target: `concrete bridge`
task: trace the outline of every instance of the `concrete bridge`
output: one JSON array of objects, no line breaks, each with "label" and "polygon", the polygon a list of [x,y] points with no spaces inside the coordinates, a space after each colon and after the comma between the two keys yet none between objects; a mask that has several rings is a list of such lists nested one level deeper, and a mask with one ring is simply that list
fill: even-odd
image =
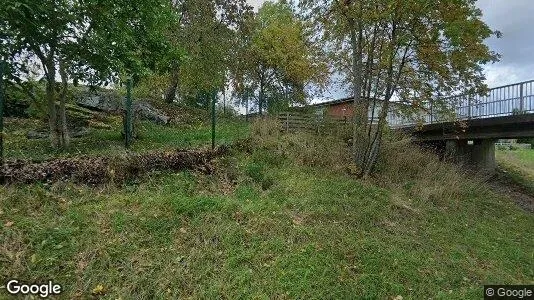
[{"label": "concrete bridge", "polygon": [[392,115],[388,117],[392,127],[404,130],[412,134],[415,141],[433,146],[446,157],[458,162],[473,166],[479,169],[491,172],[495,170],[496,165],[495,158],[495,142],[499,139],[507,139],[527,137],[534,137],[534,80],[490,89],[486,96],[472,95],[461,95],[447,98],[447,102],[455,105],[452,109],[456,114],[456,122],[432,112],[432,103],[428,104],[424,114],[418,116],[419,121],[416,125],[414,121]]}]

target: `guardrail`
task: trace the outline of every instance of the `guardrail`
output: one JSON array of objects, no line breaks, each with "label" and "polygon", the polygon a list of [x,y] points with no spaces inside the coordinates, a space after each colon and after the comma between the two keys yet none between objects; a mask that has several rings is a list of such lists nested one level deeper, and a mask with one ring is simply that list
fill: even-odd
[{"label": "guardrail", "polygon": [[[454,111],[458,120],[465,120],[498,117],[520,114],[534,113],[534,80],[513,84],[490,89],[486,95],[470,94],[466,94],[448,97],[443,99],[452,106],[452,111]],[[393,112],[388,117],[389,125],[395,127],[409,126],[417,123],[414,119],[421,121],[425,124],[441,123],[448,120],[447,118],[433,111],[432,102],[430,102],[421,110],[425,113],[420,114],[414,118],[406,118],[398,115]]]}]

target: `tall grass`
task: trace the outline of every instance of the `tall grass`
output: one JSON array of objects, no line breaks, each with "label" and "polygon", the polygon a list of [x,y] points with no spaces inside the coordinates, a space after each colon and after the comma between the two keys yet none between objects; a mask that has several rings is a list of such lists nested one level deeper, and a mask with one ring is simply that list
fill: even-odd
[{"label": "tall grass", "polygon": [[437,202],[446,200],[451,201],[464,198],[474,193],[482,192],[484,188],[483,182],[487,179],[484,175],[474,173],[466,169],[462,169],[457,165],[441,160],[437,154],[423,149],[418,146],[411,143],[410,138],[404,135],[396,133],[390,133],[386,137],[376,175],[378,183],[386,186],[389,188],[395,188],[404,190],[411,196],[416,196],[425,201]]},{"label": "tall grass", "polygon": [[[459,166],[440,160],[437,154],[424,149],[412,143],[409,136],[389,131],[385,136],[378,165],[370,180],[374,184],[391,189],[397,190],[411,197],[417,197],[424,201],[436,202],[460,199],[466,196],[483,190],[485,177],[462,170]],[[277,120],[267,118],[253,122],[251,127],[252,135],[254,142],[258,147],[275,151],[280,159],[286,158],[306,166],[314,166],[326,168],[331,171],[349,173],[358,168],[352,161],[349,145],[347,141],[350,134],[350,128],[341,126],[330,128],[321,134],[305,131],[285,133],[280,130],[282,126]]]},{"label": "tall grass", "polygon": [[350,153],[347,148],[347,144],[343,138],[341,133],[329,131],[323,134],[317,134],[313,132],[303,131],[288,133],[281,132],[282,125],[276,120],[267,118],[260,120],[256,120],[251,127],[252,139],[255,145],[260,148],[275,152],[280,159],[288,159],[306,166],[329,168],[336,171],[345,170],[351,162]]}]

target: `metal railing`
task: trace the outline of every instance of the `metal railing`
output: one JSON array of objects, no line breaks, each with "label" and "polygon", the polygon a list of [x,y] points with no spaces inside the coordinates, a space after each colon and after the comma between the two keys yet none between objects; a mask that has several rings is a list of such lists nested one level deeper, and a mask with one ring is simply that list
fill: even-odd
[{"label": "metal railing", "polygon": [[[449,105],[449,109],[455,113],[455,120],[466,120],[508,116],[522,114],[534,113],[534,80],[513,84],[490,89],[486,95],[471,94],[467,94],[449,97],[442,99]],[[429,103],[420,113],[410,117],[402,116],[393,111],[388,115],[389,126],[396,127],[408,126],[416,124],[427,124],[440,123],[451,120],[450,115],[448,117],[433,111],[432,103]]]}]

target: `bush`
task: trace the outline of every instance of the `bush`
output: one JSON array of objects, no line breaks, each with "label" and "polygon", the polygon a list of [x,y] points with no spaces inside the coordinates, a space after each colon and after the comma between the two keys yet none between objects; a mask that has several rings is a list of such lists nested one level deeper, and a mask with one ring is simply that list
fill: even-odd
[{"label": "bush", "polygon": [[246,175],[253,179],[255,182],[260,183],[263,181],[265,175],[264,172],[264,166],[256,163],[251,163],[246,166]]},{"label": "bush", "polygon": [[534,138],[522,138],[517,140],[517,143],[524,144],[529,144],[531,145],[531,149],[534,149]]},{"label": "bush", "polygon": [[466,193],[474,193],[482,188],[482,185],[475,179],[468,176],[467,171],[462,171],[454,164],[441,161],[438,154],[423,150],[417,146],[412,144],[409,137],[394,133],[390,133],[385,137],[382,152],[376,174],[375,175],[379,184],[384,185],[390,188],[397,188],[407,191],[410,196],[416,196],[420,198],[431,202],[465,198]]},{"label": "bush", "polygon": [[5,92],[5,101],[4,116],[9,117],[17,117],[22,118],[33,117],[40,118],[46,115],[46,108],[44,86],[33,81],[23,82],[24,88],[31,92],[37,101],[32,100],[31,98],[23,89],[13,85],[7,85]]}]

